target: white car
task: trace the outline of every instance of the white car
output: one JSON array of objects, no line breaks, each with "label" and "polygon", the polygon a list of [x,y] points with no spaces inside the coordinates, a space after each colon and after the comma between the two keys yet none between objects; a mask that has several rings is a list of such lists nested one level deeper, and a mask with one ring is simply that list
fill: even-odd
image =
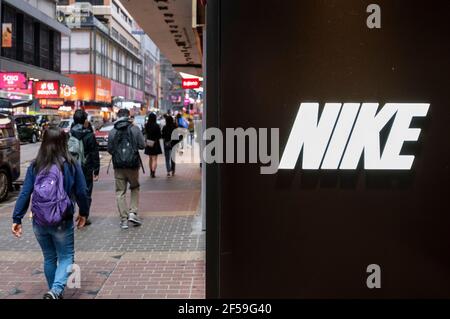
[{"label": "white car", "polygon": [[73,123],[74,122],[73,119],[65,119],[60,122],[58,126],[63,129],[65,133],[69,133]]}]

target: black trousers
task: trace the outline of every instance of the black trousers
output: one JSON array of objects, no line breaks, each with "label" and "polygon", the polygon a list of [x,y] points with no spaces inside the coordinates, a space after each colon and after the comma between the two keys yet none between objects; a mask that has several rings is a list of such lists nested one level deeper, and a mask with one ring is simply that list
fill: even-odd
[{"label": "black trousers", "polygon": [[85,176],[85,179],[87,187],[87,194],[89,211],[90,213],[90,211],[92,200],[93,184],[94,184],[92,172],[91,173],[87,172],[84,172]]}]

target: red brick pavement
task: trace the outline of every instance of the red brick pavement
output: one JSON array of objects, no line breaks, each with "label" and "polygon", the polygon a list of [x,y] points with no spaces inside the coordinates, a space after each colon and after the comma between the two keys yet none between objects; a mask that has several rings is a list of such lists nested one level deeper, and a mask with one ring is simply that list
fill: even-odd
[{"label": "red brick pavement", "polygon": [[[107,298],[205,298],[205,266],[204,245],[187,247],[184,251],[179,248],[175,250],[160,237],[153,237],[144,235],[141,240],[158,240],[151,244],[152,250],[138,252],[125,245],[123,250],[115,248],[111,250],[95,251],[90,246],[77,245],[76,262],[81,268],[81,289],[66,289],[65,299]],[[187,232],[179,232],[186,227],[178,226],[178,222],[186,222],[186,218],[196,219],[200,195],[200,171],[197,164],[184,164],[178,165],[176,177],[168,179],[164,175],[165,169],[160,160],[157,179],[152,179],[141,174],[140,210],[145,223],[152,223],[152,218],[167,218],[167,222],[162,223],[160,227],[167,227],[165,238],[171,238],[183,248],[183,241],[190,242],[195,238],[199,241],[204,241],[204,234],[196,237],[194,230]],[[8,233],[13,204],[0,205],[0,298],[41,298],[47,288],[44,277],[41,253],[36,245],[31,245],[35,240],[28,220],[24,220],[25,236],[21,241],[13,240]],[[116,236],[118,224],[114,192],[113,169],[107,176],[105,165],[101,171],[100,181],[94,185],[92,212],[93,224],[82,231],[77,232],[77,240],[84,243],[81,239],[91,236]],[[112,223],[101,223],[102,232],[98,232],[99,226],[95,221],[111,219]],[[20,244],[24,242],[28,243],[27,250],[22,250]],[[132,235],[135,229],[131,228],[125,231]],[[109,230],[104,227],[116,227]],[[104,158],[103,163],[108,163]]]}]

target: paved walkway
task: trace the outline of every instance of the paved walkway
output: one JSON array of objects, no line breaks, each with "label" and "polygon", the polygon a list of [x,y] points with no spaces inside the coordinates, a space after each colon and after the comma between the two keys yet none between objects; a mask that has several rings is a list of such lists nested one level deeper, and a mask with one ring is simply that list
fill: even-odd
[{"label": "paved walkway", "polygon": [[[201,176],[198,164],[180,164],[177,168],[177,175],[173,178],[166,178],[162,155],[161,157],[156,179],[151,179],[146,168],[146,175],[141,177],[140,215],[144,223],[141,227],[131,227],[127,230],[121,230],[115,204],[113,170],[106,174],[106,167],[109,161],[109,156],[103,153],[100,181],[94,185],[93,203],[91,215],[92,225],[76,232],[76,263],[81,269],[81,288],[66,289],[65,299],[100,298],[204,298],[205,282],[205,234],[201,230],[201,222],[198,212],[199,208]],[[19,240],[10,235],[11,215],[15,199],[11,199],[0,205],[0,298],[41,298],[47,289],[44,278],[41,253],[31,228],[31,219],[27,216],[24,220],[24,236]]]}]

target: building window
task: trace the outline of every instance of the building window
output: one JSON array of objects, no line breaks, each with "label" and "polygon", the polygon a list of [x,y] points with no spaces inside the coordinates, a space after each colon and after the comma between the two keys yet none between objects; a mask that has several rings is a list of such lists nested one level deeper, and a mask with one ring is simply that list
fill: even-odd
[{"label": "building window", "polygon": [[113,1],[113,8],[117,11],[115,12],[120,13],[120,11],[119,7],[116,2]]},{"label": "building window", "polygon": [[114,28],[111,29],[111,34],[113,38],[118,39],[119,39],[119,35],[118,31]]},{"label": "building window", "polygon": [[[87,2],[93,5],[104,5],[104,0],[77,0],[74,2]],[[68,0],[67,2],[69,2]]]}]

